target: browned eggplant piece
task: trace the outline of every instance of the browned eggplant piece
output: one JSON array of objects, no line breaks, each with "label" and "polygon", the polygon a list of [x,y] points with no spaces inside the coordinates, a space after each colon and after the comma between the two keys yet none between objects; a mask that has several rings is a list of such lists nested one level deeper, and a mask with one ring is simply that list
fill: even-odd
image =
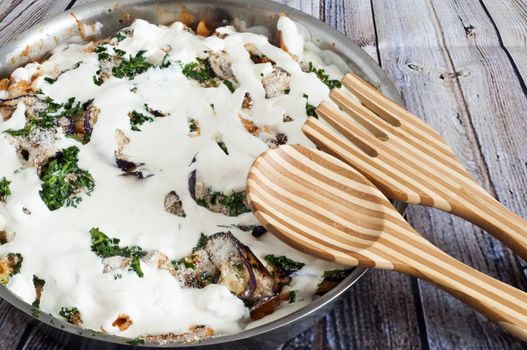
[{"label": "browned eggplant piece", "polygon": [[182,203],[179,197],[175,191],[170,191],[165,197],[164,201],[164,205],[165,211],[169,212],[168,213],[182,217],[186,216],[185,212],[184,212]]},{"label": "browned eggplant piece", "polygon": [[211,68],[216,75],[222,79],[226,80],[230,80],[232,82],[236,83],[237,81],[233,73],[231,65],[232,65],[231,60],[229,56],[225,51],[221,51],[217,52],[209,51],[208,54],[208,61]]},{"label": "browned eggplant piece", "polygon": [[65,105],[66,110],[64,115],[59,120],[59,126],[61,126],[65,134],[74,136],[85,145],[90,140],[92,132],[100,111],[93,103],[93,99],[82,104],[73,100]]},{"label": "browned eggplant piece", "polygon": [[13,232],[4,231],[0,231],[0,245],[6,244],[14,239],[15,233]]},{"label": "browned eggplant piece", "polygon": [[183,343],[188,344],[197,343],[213,336],[214,334],[214,329],[203,325],[199,325],[190,327],[188,332],[182,333],[171,333],[151,335],[145,335],[138,338],[148,343],[155,343],[160,345],[176,343]]},{"label": "browned eggplant piece", "polygon": [[267,230],[264,226],[260,225],[256,226],[251,230],[252,237],[253,235],[255,238],[259,238],[260,237],[267,232]]},{"label": "browned eggplant piece", "polygon": [[253,102],[252,96],[251,96],[249,92],[247,92],[244,94],[244,98],[242,102],[242,108],[244,109],[248,109],[248,110],[252,108]]},{"label": "browned eggplant piece", "polygon": [[141,171],[134,171],[130,172],[121,174],[121,176],[131,176],[141,180],[144,179],[154,176],[154,174]]},{"label": "browned eggplant piece", "polygon": [[118,168],[125,172],[129,172],[135,170],[138,166],[143,165],[145,164],[143,163],[135,163],[131,161],[127,160],[123,158],[116,158],[116,164]]},{"label": "browned eggplant piece", "polygon": [[264,298],[277,294],[276,287],[274,279],[271,274],[267,269],[248,247],[240,243],[240,248],[239,248],[241,252],[249,263],[252,269],[255,276],[255,280],[256,284],[254,294],[253,292],[252,300],[258,300]]},{"label": "browned eggplant piece", "polygon": [[263,78],[262,83],[266,92],[266,98],[271,98],[279,96],[285,94],[289,88],[290,76],[288,72],[283,69],[279,67],[274,67],[272,72],[267,75]]},{"label": "browned eggplant piece", "polygon": [[273,313],[278,307],[280,303],[280,299],[278,294],[276,294],[271,296],[265,297],[257,301],[250,309],[250,316],[252,320],[257,320],[262,318],[268,315]]},{"label": "browned eggplant piece", "polygon": [[319,283],[318,288],[315,294],[321,296],[328,292],[335,287],[349,275],[355,268],[350,269],[338,270],[333,270],[325,271],[323,275],[323,279],[321,283]]},{"label": "browned eggplant piece", "polygon": [[35,289],[36,295],[35,299],[32,304],[33,307],[39,308],[42,292],[45,284],[45,280],[38,278],[37,276],[33,275],[33,282]]},{"label": "browned eggplant piece", "polygon": [[0,113],[3,117],[4,121],[10,118],[16,109],[19,103],[22,102],[26,107],[26,116],[33,114],[38,111],[46,108],[46,104],[42,101],[35,95],[24,95],[9,99],[0,99]]},{"label": "browned eggplant piece", "polygon": [[23,256],[19,253],[9,253],[7,256],[7,264],[10,269],[10,275],[12,276],[19,273],[22,266],[23,258]]},{"label": "browned eggplant piece", "polygon": [[154,175],[148,169],[144,168],[145,163],[136,163],[128,160],[123,157],[120,158],[116,158],[115,165],[124,172],[121,176],[133,176],[139,179],[145,179]]},{"label": "browned eggplant piece", "polygon": [[242,251],[242,244],[229,232],[220,232],[210,236],[204,249],[206,250],[211,258],[212,263],[218,267],[220,271],[218,282],[226,287],[241,299],[244,300],[250,299],[256,289],[256,278],[252,266],[246,258]]},{"label": "browned eggplant piece", "polygon": [[83,127],[84,135],[86,135],[90,137],[93,131],[93,128],[97,120],[100,110],[90,102],[90,103],[87,107],[84,112],[84,122]]},{"label": "browned eggplant piece", "polygon": [[198,205],[204,207],[213,212],[220,213],[229,216],[237,216],[246,212],[250,212],[244,191],[240,191],[238,192],[234,191],[230,194],[212,191],[209,187],[199,180],[195,169],[189,175],[188,183],[189,193]]}]

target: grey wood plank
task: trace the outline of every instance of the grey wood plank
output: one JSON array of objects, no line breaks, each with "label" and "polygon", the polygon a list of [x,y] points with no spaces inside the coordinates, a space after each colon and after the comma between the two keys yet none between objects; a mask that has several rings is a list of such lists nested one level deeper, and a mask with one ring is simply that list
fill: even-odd
[{"label": "grey wood plank", "polygon": [[330,0],[325,0],[324,12],[325,22],[343,33],[356,43],[369,54],[372,58],[378,62],[376,32],[375,23],[373,19],[373,12],[370,0],[356,0],[352,1]]},{"label": "grey wood plank", "polygon": [[[522,84],[505,50],[500,47],[500,39],[490,18],[487,17],[484,9],[477,0],[469,0],[461,2],[431,0],[438,20],[438,25],[454,69],[459,74],[454,74],[453,82],[460,86],[467,109],[472,117],[470,121],[475,133],[480,150],[486,164],[491,182],[489,190],[493,193],[505,204],[523,216],[527,216],[527,195],[525,191],[527,184],[527,155],[523,152],[527,125],[523,114],[527,107],[527,97],[522,88]],[[466,33],[467,22],[486,35]],[[505,251],[497,250],[496,255],[510,254]]]},{"label": "grey wood plank", "polygon": [[31,330],[28,327],[32,321],[32,318],[20,311],[16,309],[3,300],[0,300],[0,349],[15,349],[19,343],[26,329]]},{"label": "grey wood plank", "polygon": [[[494,26],[496,27],[501,43],[509,54],[524,82],[527,82],[527,2],[520,0],[499,1],[491,0],[482,0],[482,3],[487,13],[491,18]],[[477,34],[478,29],[474,28]]]},{"label": "grey wood plank", "polygon": [[[480,116],[471,116],[472,109],[468,108],[464,92],[480,89],[481,96],[470,96],[474,104],[478,103],[490,110],[496,110],[492,104],[496,100],[488,99],[483,93],[490,81],[472,80],[461,86],[458,81],[466,78],[467,70],[460,69],[467,66],[484,77],[488,72],[481,72],[481,62],[471,57],[464,66],[454,66],[445,49],[454,50],[463,45],[445,41],[437,24],[439,18],[444,21],[444,17],[458,17],[454,9],[437,17],[432,6],[423,1],[401,1],[397,2],[373,1],[378,35],[380,56],[383,67],[400,88],[409,110],[421,116],[444,137],[470,172],[488,188],[492,185],[485,158],[478,144],[478,135],[472,126],[472,120]],[[411,207],[408,215],[414,227],[450,254],[484,272],[521,287],[525,287],[517,261],[504,251],[498,243],[487,234],[467,223],[435,210],[425,208]],[[429,346],[433,348],[470,348],[493,349],[519,346],[519,342],[452,297],[424,283],[419,283],[420,287]],[[455,31],[450,23],[444,23],[444,30],[450,33]],[[487,59],[492,60],[491,55],[501,55],[497,47],[495,51],[489,51]],[[488,138],[484,148],[493,151]],[[485,130],[492,128],[493,124],[481,125]],[[492,178],[503,185],[508,180]],[[504,83],[507,77],[494,77]],[[499,62],[492,62],[498,67]]]},{"label": "grey wood plank", "polygon": [[29,28],[43,19],[57,13],[64,11],[70,1],[71,0],[35,0],[31,1],[11,0],[2,0],[0,7],[0,45],[5,43],[18,34]]}]

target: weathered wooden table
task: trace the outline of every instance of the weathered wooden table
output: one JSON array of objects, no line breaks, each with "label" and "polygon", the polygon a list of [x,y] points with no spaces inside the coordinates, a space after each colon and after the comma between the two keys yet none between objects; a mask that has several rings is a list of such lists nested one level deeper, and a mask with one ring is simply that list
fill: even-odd
[{"label": "weathered wooden table", "polygon": [[[366,50],[382,67],[399,88],[409,110],[422,117],[445,137],[468,170],[498,199],[523,216],[527,216],[527,12],[527,1],[521,0],[282,0],[282,2],[320,18],[344,33]],[[312,329],[283,345],[281,349],[369,349],[396,348],[413,349],[424,348],[519,349],[525,346],[457,300],[427,284],[396,273],[371,271],[338,304],[333,312]],[[450,254],[478,269],[523,290],[527,290],[526,265],[488,234],[468,223],[441,212],[423,207],[409,207],[408,219],[416,229]],[[55,331],[0,301],[0,349],[66,349],[49,335]],[[45,17],[91,1],[85,0],[0,0],[0,45]]]}]

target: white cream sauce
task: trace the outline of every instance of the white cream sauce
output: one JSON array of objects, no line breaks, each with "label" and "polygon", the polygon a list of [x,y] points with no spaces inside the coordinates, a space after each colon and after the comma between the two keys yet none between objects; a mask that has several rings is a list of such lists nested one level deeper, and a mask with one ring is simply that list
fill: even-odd
[{"label": "white cream sauce", "polygon": [[[290,55],[269,43],[266,37],[251,33],[238,33],[225,26],[221,31],[229,34],[226,38],[200,37],[186,31],[180,22],[164,28],[137,19],[132,26],[133,36],[118,43],[117,47],[132,55],[142,50],[151,62],[160,63],[165,53],[162,49],[170,47],[169,60],[190,63],[207,50],[225,50],[233,60],[232,69],[240,86],[232,94],[224,84],[214,88],[204,88],[182,74],[180,65],[174,64],[164,69],[152,68],[131,80],[112,77],[97,87],[92,79],[99,67],[97,55],[87,50],[90,44],[59,46],[52,57],[40,65],[29,65],[14,72],[13,79],[29,81],[38,69],[43,75],[37,79],[37,87],[56,101],[63,103],[72,96],[81,101],[92,99],[100,111],[90,142],[84,146],[60,134],[60,149],[74,144],[80,149],[78,166],[89,171],[96,183],[92,196],[84,196],[77,208],[65,207],[50,212],[39,196],[41,182],[34,169],[22,167],[6,134],[0,132],[0,178],[4,176],[11,180],[11,193],[6,204],[0,203],[0,229],[16,233],[15,240],[0,246],[0,256],[12,252],[22,253],[24,259],[20,273],[12,277],[7,287],[29,304],[35,299],[32,275],[46,280],[39,309],[57,316],[61,307],[77,307],[80,311],[84,327],[128,337],[186,331],[193,325],[206,325],[214,328],[217,334],[235,333],[247,326],[248,309],[222,285],[211,285],[203,289],[184,288],[166,271],[153,268],[141,263],[145,278],[139,278],[134,271],[122,271],[122,279],[115,279],[112,273],[103,274],[101,259],[91,251],[89,229],[98,227],[110,237],[120,238],[121,246],[137,245],[146,250],[158,249],[172,260],[189,255],[201,232],[208,235],[224,230],[216,225],[258,224],[251,212],[230,218],[195,204],[188,192],[187,181],[190,170],[195,167],[200,177],[216,191],[244,190],[247,173],[254,159],[268,147],[263,141],[247,132],[241,124],[239,116],[287,134],[290,143],[314,146],[300,131],[306,117],[304,93],[309,96],[309,102],[314,105],[328,98],[329,89],[312,73],[305,73]],[[261,259],[267,254],[283,255],[307,265],[293,276],[291,288],[297,291],[297,303],[284,304],[283,309],[247,327],[259,325],[292,312],[311,301],[323,271],[340,267],[291,248],[267,232],[260,239],[234,228],[231,232]],[[253,45],[291,75],[290,93],[266,100],[261,75],[272,71],[271,64],[253,64],[244,46],[247,42]],[[115,130],[120,128],[131,140],[122,152],[131,160],[145,163],[154,176],[144,180],[119,176],[121,172],[114,164]],[[278,25],[286,45],[297,57],[306,57],[328,70],[335,79],[343,75],[334,67],[326,67],[314,52],[303,51],[304,43],[292,21],[282,16]],[[144,103],[169,115],[143,124],[140,132],[131,130],[128,112],[135,110],[144,112]],[[183,218],[165,212],[163,205],[165,195],[172,190],[177,191],[187,216]],[[21,103],[12,118],[0,123],[0,131],[24,126],[24,107]],[[122,332],[111,325],[119,313],[129,315],[134,324]],[[199,121],[202,133],[197,137],[188,137],[188,117]],[[251,93],[254,104],[249,115],[240,109],[245,92]],[[215,138],[220,133],[229,151],[228,156],[216,145]],[[53,85],[45,82],[43,76],[55,76],[67,69]],[[294,121],[283,123],[283,115],[289,115]],[[197,163],[189,166],[196,153]],[[24,213],[23,208],[30,209],[31,215]]]}]

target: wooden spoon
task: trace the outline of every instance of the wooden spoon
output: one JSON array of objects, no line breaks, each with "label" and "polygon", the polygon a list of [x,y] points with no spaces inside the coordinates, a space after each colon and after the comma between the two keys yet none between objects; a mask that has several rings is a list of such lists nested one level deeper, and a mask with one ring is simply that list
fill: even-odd
[{"label": "wooden spoon", "polygon": [[247,190],[248,203],[258,219],[268,230],[293,247],[321,258],[352,266],[358,265],[372,268],[391,269],[422,279],[450,293],[521,339],[527,342],[527,293],[492,278],[456,260],[433,245],[413,229],[385,197],[369,180],[347,164],[323,152],[298,146],[285,145],[265,152],[255,160],[248,175]]},{"label": "wooden spoon", "polygon": [[[444,139],[421,119],[397,105],[354,73],[347,73],[342,81],[344,89],[333,89],[330,94],[331,99],[343,110],[334,107],[324,100],[316,109],[317,115],[331,125],[333,130],[325,123],[312,117],[304,124],[303,130],[307,137],[323,150],[337,157],[358,170],[377,186],[387,197],[408,203],[426,205],[440,209],[466,219],[479,226],[497,238],[527,261],[527,221],[504,206],[483,189],[463,167]],[[352,92],[358,98],[351,98],[346,89]]]}]

